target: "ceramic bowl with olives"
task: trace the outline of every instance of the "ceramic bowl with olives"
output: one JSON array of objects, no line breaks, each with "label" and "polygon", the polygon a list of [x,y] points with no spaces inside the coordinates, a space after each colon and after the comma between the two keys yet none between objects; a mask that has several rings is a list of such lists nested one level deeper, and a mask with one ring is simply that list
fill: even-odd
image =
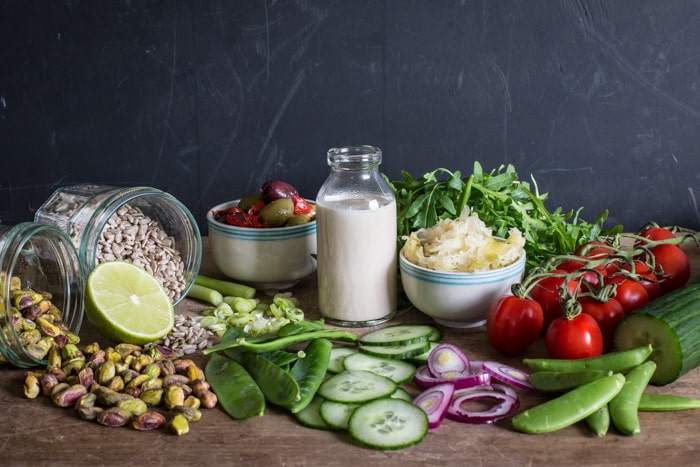
[{"label": "ceramic bowl with olives", "polygon": [[262,289],[283,289],[291,287],[316,270],[316,236],[315,203],[311,200],[301,197],[296,189],[287,183],[279,181],[265,182],[258,193],[214,206],[207,212],[208,233],[212,257],[217,268],[229,278]]}]

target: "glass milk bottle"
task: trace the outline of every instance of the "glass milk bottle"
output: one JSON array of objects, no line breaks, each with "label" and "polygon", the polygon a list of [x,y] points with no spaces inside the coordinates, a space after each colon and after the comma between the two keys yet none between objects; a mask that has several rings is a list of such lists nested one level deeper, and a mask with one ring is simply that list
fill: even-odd
[{"label": "glass milk bottle", "polygon": [[327,160],[332,171],[317,194],[317,268],[319,303],[321,314],[328,323],[342,326],[361,327],[375,325],[390,320],[396,311],[397,293],[397,233],[396,202],[392,190],[380,174],[379,167],[382,161],[381,149],[371,146],[352,146],[328,149]]}]

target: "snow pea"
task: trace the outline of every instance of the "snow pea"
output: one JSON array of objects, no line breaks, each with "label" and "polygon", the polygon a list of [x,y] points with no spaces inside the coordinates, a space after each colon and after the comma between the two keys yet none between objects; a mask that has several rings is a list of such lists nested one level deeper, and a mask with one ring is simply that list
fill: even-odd
[{"label": "snow pea", "polygon": [[247,371],[237,362],[223,355],[212,355],[205,367],[205,376],[215,394],[217,395],[218,401],[224,411],[235,419],[244,419],[263,415],[265,408],[265,399],[263,394],[256,383]]},{"label": "snow pea", "polygon": [[256,383],[264,395],[266,400],[270,403],[281,406],[288,406],[300,397],[299,386],[295,379],[286,371],[260,355],[249,352],[242,352],[240,355],[240,362]]},{"label": "snow pea", "polygon": [[289,373],[297,381],[299,388],[299,399],[291,403],[289,407],[292,413],[296,413],[303,409],[311,402],[324,378],[329,364],[332,345],[331,341],[326,339],[317,339],[310,342],[305,349],[305,356],[297,361],[291,368]]},{"label": "snow pea", "polygon": [[313,321],[303,320],[301,321],[291,322],[285,325],[280,328],[277,334],[278,337],[284,337],[299,334],[303,332],[316,331],[320,331],[324,329],[324,320],[322,319]]},{"label": "snow pea", "polygon": [[641,411],[673,411],[700,408],[700,399],[684,396],[671,394],[653,393],[643,393],[640,399],[638,410]]},{"label": "snow pea", "polygon": [[638,414],[638,409],[641,396],[646,388],[656,368],[656,364],[653,360],[649,360],[635,367],[627,373],[625,383],[622,389],[610,402],[609,406],[611,419],[614,425],[623,433],[632,436],[639,434],[641,430]]},{"label": "snow pea", "polygon": [[536,371],[530,374],[529,379],[530,383],[538,390],[546,392],[556,392],[569,390],[604,376],[609,376],[613,374],[613,371],[597,370],[557,371],[544,370],[542,371]]},{"label": "snow pea", "polygon": [[601,437],[606,435],[609,429],[610,425],[610,414],[608,404],[601,406],[601,408],[594,412],[585,419],[587,425],[596,436]]},{"label": "snow pea", "polygon": [[204,350],[204,355],[223,350],[238,347],[254,353],[265,353],[281,349],[313,340],[323,338],[351,342],[357,342],[358,338],[355,334],[349,331],[337,329],[326,329],[318,331],[309,331],[282,337],[278,337],[266,340],[251,339],[244,337],[240,337],[230,340],[222,338],[221,342]]},{"label": "snow pea", "polygon": [[564,428],[584,419],[611,401],[621,390],[625,382],[625,378],[620,372],[612,375],[603,377],[566,392],[555,398],[521,412],[512,418],[512,424],[515,429],[521,432],[535,434],[552,432]]},{"label": "snow pea", "polygon": [[579,359],[559,359],[537,358],[529,358],[523,359],[523,363],[529,367],[531,371],[567,371],[598,370],[611,371],[615,373],[627,371],[639,365],[647,360],[652,352],[651,344],[639,347],[608,353],[598,356]]}]

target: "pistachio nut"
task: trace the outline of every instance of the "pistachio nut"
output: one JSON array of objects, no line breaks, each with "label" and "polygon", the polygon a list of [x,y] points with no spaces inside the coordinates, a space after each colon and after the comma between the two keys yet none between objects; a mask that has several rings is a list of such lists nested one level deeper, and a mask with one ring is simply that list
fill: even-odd
[{"label": "pistachio nut", "polygon": [[116,374],[116,368],[113,360],[107,360],[100,366],[97,372],[96,376],[96,380],[99,384],[104,385],[108,383]]},{"label": "pistachio nut", "polygon": [[174,407],[179,406],[184,404],[185,396],[184,390],[181,386],[177,385],[170,385],[165,388],[165,392],[163,397],[163,401],[167,409],[171,409]]},{"label": "pistachio nut", "polygon": [[166,422],[165,416],[158,412],[152,411],[148,411],[139,415],[133,419],[132,423],[132,427],[137,430],[141,431],[145,431],[157,429],[163,426]]},{"label": "pistachio nut", "polygon": [[111,427],[120,427],[128,424],[132,417],[128,411],[121,409],[117,407],[112,407],[101,412],[96,418],[97,422],[104,426]]},{"label": "pistachio nut", "polygon": [[129,355],[136,353],[138,354],[142,351],[142,347],[138,345],[129,343],[119,343],[114,347],[114,351],[121,355],[122,359],[123,359]]},{"label": "pistachio nut", "polygon": [[144,401],[147,405],[152,406],[156,406],[160,405],[163,399],[164,392],[164,388],[151,388],[153,389],[143,390],[138,397]]},{"label": "pistachio nut", "polygon": [[124,381],[120,375],[116,375],[110,380],[109,381],[106,385],[108,388],[118,392],[123,390],[124,389],[126,385],[125,385]]},{"label": "pistachio nut", "polygon": [[79,383],[89,388],[94,380],[94,373],[92,368],[86,366],[79,371],[77,375]]},{"label": "pistachio nut", "polygon": [[88,390],[86,387],[80,384],[74,384],[70,386],[52,394],[52,400],[54,404],[60,407],[69,407],[74,406],[77,400],[83,395],[87,394]]},{"label": "pistachio nut", "polygon": [[137,416],[145,413],[148,409],[147,404],[142,400],[138,398],[132,398],[123,400],[117,403],[117,405],[115,406],[128,412],[133,416]]},{"label": "pistachio nut", "polygon": [[24,394],[26,398],[33,399],[37,397],[42,393],[41,388],[40,381],[35,372],[28,372],[25,377],[24,384]]},{"label": "pistachio nut", "polygon": [[170,418],[168,425],[169,429],[174,433],[179,436],[189,433],[189,423],[184,414],[178,413]]},{"label": "pistachio nut", "polygon": [[200,420],[202,415],[201,411],[198,408],[186,406],[177,406],[172,409],[173,414],[182,414],[190,422],[195,422]]},{"label": "pistachio nut", "polygon": [[105,409],[101,407],[97,406],[88,406],[84,407],[77,407],[76,410],[78,414],[81,419],[91,421],[96,420]]}]

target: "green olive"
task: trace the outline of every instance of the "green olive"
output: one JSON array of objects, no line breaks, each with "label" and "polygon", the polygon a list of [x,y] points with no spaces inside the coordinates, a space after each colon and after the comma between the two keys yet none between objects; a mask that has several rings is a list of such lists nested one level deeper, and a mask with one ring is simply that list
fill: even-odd
[{"label": "green olive", "polygon": [[292,200],[288,198],[280,198],[265,205],[260,212],[260,216],[262,221],[271,227],[280,227],[285,225],[289,218],[293,215],[294,205]]},{"label": "green olive", "polygon": [[304,224],[310,222],[312,219],[310,215],[304,214],[294,214],[287,220],[286,225],[288,226],[292,226]]},{"label": "green olive", "polygon": [[261,200],[261,195],[257,194],[254,194],[246,196],[239,201],[238,206],[241,210],[247,211],[257,203]]}]

